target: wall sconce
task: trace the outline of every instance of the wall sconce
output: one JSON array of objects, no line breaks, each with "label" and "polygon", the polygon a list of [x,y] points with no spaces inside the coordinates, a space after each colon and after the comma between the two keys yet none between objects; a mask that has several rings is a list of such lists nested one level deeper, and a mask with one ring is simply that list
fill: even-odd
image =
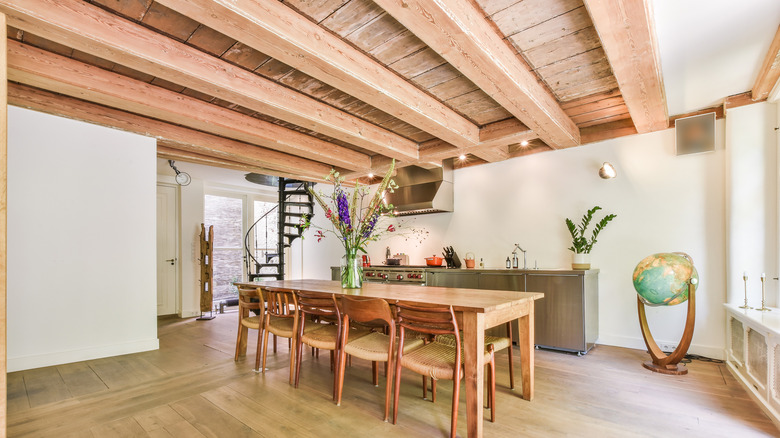
[{"label": "wall sconce", "polygon": [[610,179],[616,177],[616,171],[614,167],[611,163],[607,162],[604,162],[602,166],[599,170],[599,176],[603,179]]}]

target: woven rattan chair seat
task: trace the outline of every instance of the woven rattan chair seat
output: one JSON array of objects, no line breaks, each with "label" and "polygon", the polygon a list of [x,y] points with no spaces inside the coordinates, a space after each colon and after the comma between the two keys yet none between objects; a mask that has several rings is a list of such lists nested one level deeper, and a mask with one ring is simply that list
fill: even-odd
[{"label": "woven rattan chair seat", "polygon": [[260,317],[258,316],[250,316],[252,317],[247,317],[242,319],[241,322],[242,325],[251,329],[255,329],[255,330],[259,329],[260,325]]},{"label": "woven rattan chair seat", "polygon": [[[271,316],[268,329],[269,332],[278,336],[286,338],[291,338],[295,335],[293,327],[294,326],[294,322],[293,318],[277,317]],[[305,327],[305,332],[313,331],[319,329],[319,325],[314,324],[310,324]]]},{"label": "woven rattan chair seat", "polygon": [[[348,341],[344,348],[346,353],[362,359],[373,361],[380,361],[384,362],[388,360],[387,356],[390,340],[390,336],[377,332],[373,332],[359,338],[354,338],[350,332]],[[404,346],[404,353],[406,353],[420,347],[425,343],[420,339],[405,339]]]},{"label": "woven rattan chair seat", "polygon": [[[305,331],[300,340],[305,344],[315,348],[327,350],[336,350],[338,335],[338,326],[331,324],[317,324],[307,323],[305,327]],[[357,339],[368,334],[368,330],[354,329],[349,332],[349,339]],[[316,327],[310,331],[309,327]]]},{"label": "woven rattan chair seat", "polygon": [[[508,348],[511,344],[510,338],[506,337],[501,337],[491,336],[485,335],[484,342],[486,349],[488,345],[493,345],[495,351],[499,351]],[[447,345],[454,346],[455,344],[455,337],[449,333],[444,335],[440,335],[436,337],[436,341]]]},{"label": "woven rattan chair seat", "polygon": [[[433,342],[403,355],[401,361],[401,365],[419,374],[428,376],[434,379],[440,379],[451,380],[455,377],[453,376],[456,353],[454,346],[438,342]],[[490,360],[490,353],[485,352],[483,359],[483,363],[488,363]],[[463,364],[463,355],[461,355],[461,371]],[[463,371],[460,376],[463,377]]]}]

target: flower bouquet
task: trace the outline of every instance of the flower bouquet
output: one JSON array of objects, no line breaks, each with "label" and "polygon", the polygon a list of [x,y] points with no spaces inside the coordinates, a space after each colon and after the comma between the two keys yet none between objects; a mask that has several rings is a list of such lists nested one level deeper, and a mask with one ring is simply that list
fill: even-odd
[{"label": "flower bouquet", "polygon": [[333,184],[334,189],[331,195],[309,189],[331,223],[332,229],[325,229],[312,225],[308,216],[304,218],[304,229],[311,227],[318,228],[315,235],[320,242],[329,232],[337,237],[345,249],[345,255],[342,262],[341,281],[343,288],[360,288],[362,284],[362,264],[357,252],[366,253],[367,242],[376,241],[386,234],[396,232],[394,224],[383,228],[379,223],[385,215],[392,215],[393,205],[386,203],[384,196],[387,191],[392,192],[398,187],[392,178],[395,165],[394,159],[391,166],[366,206],[365,202],[370,193],[370,187],[357,183],[351,192],[342,185],[344,179],[334,169],[325,179]]}]

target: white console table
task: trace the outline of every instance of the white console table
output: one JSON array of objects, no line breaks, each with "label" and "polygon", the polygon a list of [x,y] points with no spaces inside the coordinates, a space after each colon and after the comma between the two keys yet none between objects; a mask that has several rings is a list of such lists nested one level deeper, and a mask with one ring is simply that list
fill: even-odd
[{"label": "white console table", "polygon": [[767,313],[753,309],[742,309],[733,304],[725,304],[727,334],[725,356],[728,368],[773,421],[780,429],[780,309],[774,308]]}]

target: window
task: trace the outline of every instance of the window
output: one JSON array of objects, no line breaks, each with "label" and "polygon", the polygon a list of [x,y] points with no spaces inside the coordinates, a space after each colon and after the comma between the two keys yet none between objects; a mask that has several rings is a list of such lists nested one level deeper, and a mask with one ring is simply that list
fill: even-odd
[{"label": "window", "polygon": [[206,195],[204,202],[204,219],[206,226],[214,225],[213,269],[214,291],[213,300],[218,302],[225,299],[237,297],[237,289],[231,283],[245,279],[244,272],[243,250],[245,197],[238,197],[211,195]]}]

